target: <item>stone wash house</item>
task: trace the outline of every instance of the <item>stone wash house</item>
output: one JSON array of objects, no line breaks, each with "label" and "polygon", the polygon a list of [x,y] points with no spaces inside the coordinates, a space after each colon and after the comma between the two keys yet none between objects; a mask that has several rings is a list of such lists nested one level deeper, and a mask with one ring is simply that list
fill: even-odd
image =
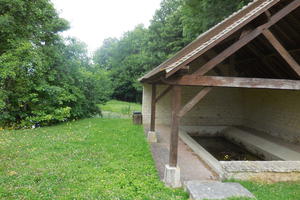
[{"label": "stone wash house", "polygon": [[[156,144],[161,143],[164,137],[168,138],[168,157],[163,174],[165,183],[174,187],[179,186],[182,167],[178,161],[178,155],[181,151],[179,143],[183,142],[208,165],[209,169],[217,173],[220,179],[225,178],[250,179],[261,178],[271,179],[275,181],[294,180],[300,180],[300,55],[300,0],[255,0],[206,32],[180,51],[175,55],[139,79],[143,86],[143,122],[147,131],[149,141]],[[221,135],[264,159],[258,161],[219,161],[192,139],[193,135],[204,136]]]}]

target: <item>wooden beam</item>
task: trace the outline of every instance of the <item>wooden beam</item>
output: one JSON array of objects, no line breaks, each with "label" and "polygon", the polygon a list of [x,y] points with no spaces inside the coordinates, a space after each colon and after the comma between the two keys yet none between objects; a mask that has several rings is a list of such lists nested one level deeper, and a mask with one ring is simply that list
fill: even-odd
[{"label": "wooden beam", "polygon": [[205,87],[191,100],[181,109],[179,113],[179,117],[182,117],[188,112],[202,99],[213,89],[210,87]]},{"label": "wooden beam", "polygon": [[157,97],[155,101],[156,103],[164,96],[174,87],[171,85],[169,86]]},{"label": "wooden beam", "polygon": [[[176,65],[171,69],[167,70],[166,79],[174,74],[181,68],[187,65],[200,56],[217,45],[221,42],[225,42],[230,36],[238,31],[242,27],[243,27],[263,13],[270,8],[279,2],[281,0],[276,0],[267,3],[267,6],[264,6],[264,9],[256,10],[255,15],[252,15],[251,14],[254,10],[258,8],[263,1],[259,0],[254,2],[249,6],[242,10],[232,17],[230,17],[221,23],[210,31],[206,32],[201,38],[201,40],[205,38],[205,42],[211,43],[202,50],[187,59],[178,65]],[[183,58],[192,50],[200,47],[198,42],[200,41],[196,40],[190,44],[180,51],[181,55],[176,54],[176,60]],[[245,15],[251,15],[245,20],[241,20]],[[226,30],[230,26],[234,26],[234,28],[227,31]],[[212,38],[217,38],[212,43],[210,39],[214,39]],[[167,65],[173,64],[169,62]],[[173,58],[167,61],[172,60]],[[238,24],[238,26],[234,25]],[[223,34],[220,33],[223,32]],[[224,33],[225,30],[225,34]]]},{"label": "wooden beam", "polygon": [[181,87],[179,86],[174,86],[172,90],[172,99],[171,97],[172,105],[172,116],[171,127],[170,142],[170,146],[169,165],[171,167],[177,167],[178,155],[178,141],[180,117],[178,115],[181,105]]},{"label": "wooden beam", "polygon": [[293,90],[300,90],[300,80],[273,79],[257,78],[243,78],[231,77],[209,76],[186,75],[177,80],[171,81],[165,81],[169,84],[183,86],[198,86],[217,87],[221,87],[244,88],[251,88],[270,89]]},{"label": "wooden beam", "polygon": [[267,29],[263,31],[263,34],[272,45],[284,59],[292,68],[298,75],[299,77],[300,75],[300,66],[294,59],[290,54],[277,39],[269,29]]},{"label": "wooden beam", "polygon": [[199,75],[203,75],[205,74],[223,61],[244,46],[253,40],[258,36],[266,29],[267,29],[276,23],[281,19],[300,6],[300,0],[294,0],[293,2],[289,4],[284,8],[272,16],[268,22],[258,27],[252,31],[240,38],[240,39],[225,50],[219,54],[213,59],[208,62],[195,72],[195,74]]},{"label": "wooden beam", "polygon": [[150,131],[153,131],[154,133],[155,129],[155,119],[156,115],[155,117],[156,113],[156,84],[152,84],[152,92],[151,96],[152,94],[151,101],[151,116],[150,127]]}]

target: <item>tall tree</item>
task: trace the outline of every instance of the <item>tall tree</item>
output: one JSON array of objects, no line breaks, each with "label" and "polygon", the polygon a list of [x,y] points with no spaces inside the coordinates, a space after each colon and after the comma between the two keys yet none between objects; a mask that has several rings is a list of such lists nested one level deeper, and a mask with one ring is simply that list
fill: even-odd
[{"label": "tall tree", "polygon": [[135,29],[124,34],[119,40],[110,38],[103,43],[102,47],[97,50],[94,57],[94,62],[103,69],[107,69],[114,85],[113,97],[121,100],[132,101],[141,101],[141,96],[142,90],[141,85],[136,81],[140,76],[157,66],[165,60],[172,56],[200,34],[232,13],[250,1],[251,0],[163,0],[160,7],[155,13],[149,27],[145,28],[141,26],[136,27]]},{"label": "tall tree", "polygon": [[152,64],[151,68],[158,65],[166,59],[171,56],[182,48],[186,45],[188,41],[184,38],[183,31],[182,12],[181,7],[183,3],[183,0],[163,0],[160,9],[157,10],[153,18],[149,27],[149,37],[148,42],[147,51],[152,60]]},{"label": "tall tree", "polygon": [[225,18],[251,1],[252,0],[221,0],[223,1],[217,0],[185,0],[181,9],[183,13],[182,17],[183,23],[183,29],[185,38],[190,41],[193,40],[202,33],[221,21]]},{"label": "tall tree", "polygon": [[33,125],[47,125],[67,120],[91,116],[100,112],[96,104],[105,101],[108,97],[103,97],[106,93],[100,92],[101,88],[97,83],[103,80],[99,74],[101,72],[94,72],[89,59],[84,45],[73,39],[63,40],[58,33],[68,29],[68,23],[59,17],[49,0],[41,0],[37,1],[27,0],[0,0],[0,22],[1,26],[0,35],[0,126],[21,127],[29,127]]}]

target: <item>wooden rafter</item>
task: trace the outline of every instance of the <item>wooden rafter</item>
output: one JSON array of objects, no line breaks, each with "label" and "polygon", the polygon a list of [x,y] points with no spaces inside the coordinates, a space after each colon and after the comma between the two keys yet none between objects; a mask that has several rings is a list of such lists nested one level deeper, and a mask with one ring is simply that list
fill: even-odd
[{"label": "wooden rafter", "polygon": [[252,31],[246,34],[242,37],[236,42],[229,47],[207,63],[195,72],[195,74],[199,75],[203,75],[205,74],[223,61],[244,46],[253,40],[258,36],[263,33],[264,30],[269,28],[287,15],[298,7],[300,6],[300,0],[295,0],[289,4],[284,8],[272,16],[268,22],[256,28]]},{"label": "wooden rafter", "polygon": [[231,77],[209,76],[187,75],[184,76],[177,80],[171,81],[167,81],[165,82],[172,85],[187,86],[197,86],[218,87],[222,87],[243,88],[249,88],[270,89],[293,90],[300,90],[300,81],[298,80],[273,79],[257,78],[243,78]]},{"label": "wooden rafter", "polygon": [[[212,34],[212,37],[204,42],[199,46],[197,47],[193,44],[197,44],[197,40],[195,43],[192,43],[181,51],[180,53],[187,53],[182,57],[177,57],[178,60],[172,64],[173,63],[168,63],[169,66],[165,68],[166,72],[167,72],[166,77],[167,78],[174,74],[181,68],[187,65],[194,60],[205,53],[207,50],[211,49],[216,45],[225,40],[234,33],[247,24],[256,18],[261,14],[266,11],[281,0],[263,1],[258,0],[253,2],[250,6],[245,9],[241,9],[239,12],[235,13],[217,26],[204,34],[201,38],[202,39],[209,36],[209,34]],[[192,48],[194,51],[189,52]]]},{"label": "wooden rafter", "polygon": [[188,112],[202,99],[213,89],[210,87],[204,87],[199,93],[184,106],[183,106],[178,115],[180,117],[182,117]]},{"label": "wooden rafter", "polygon": [[263,34],[272,45],[284,59],[298,75],[299,77],[300,75],[300,66],[294,59],[290,54],[284,47],[277,39],[269,29],[267,29],[263,31]]}]

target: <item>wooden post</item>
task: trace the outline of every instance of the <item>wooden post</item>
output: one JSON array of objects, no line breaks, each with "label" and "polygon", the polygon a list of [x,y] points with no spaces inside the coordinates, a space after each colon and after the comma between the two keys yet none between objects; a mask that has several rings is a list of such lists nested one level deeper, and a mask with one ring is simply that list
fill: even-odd
[{"label": "wooden post", "polygon": [[155,123],[156,107],[156,85],[154,84],[152,84],[152,93],[151,108],[151,115],[150,130],[151,132],[155,132]]},{"label": "wooden post", "polygon": [[172,114],[171,130],[170,141],[170,146],[169,165],[171,167],[177,167],[178,153],[178,136],[180,119],[179,114],[178,116],[181,106],[181,87],[179,86],[174,86],[172,89]]}]

